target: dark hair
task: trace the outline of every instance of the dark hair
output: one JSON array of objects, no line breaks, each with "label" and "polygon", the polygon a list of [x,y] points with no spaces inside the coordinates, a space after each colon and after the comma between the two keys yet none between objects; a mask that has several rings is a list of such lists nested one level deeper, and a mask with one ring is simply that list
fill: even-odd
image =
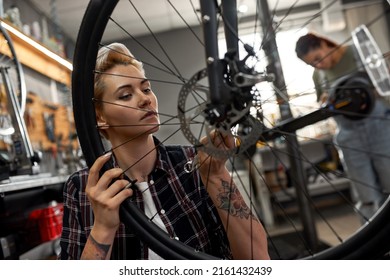
[{"label": "dark hair", "polygon": [[322,42],[324,42],[330,47],[336,47],[339,45],[338,44],[324,37],[319,36],[312,33],[309,33],[305,35],[300,37],[296,43],[296,46],[295,51],[297,55],[300,59],[311,51],[320,47]]}]

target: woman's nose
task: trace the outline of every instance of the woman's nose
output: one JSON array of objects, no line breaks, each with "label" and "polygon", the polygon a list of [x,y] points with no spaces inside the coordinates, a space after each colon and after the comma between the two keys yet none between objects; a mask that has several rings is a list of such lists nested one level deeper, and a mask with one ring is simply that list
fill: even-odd
[{"label": "woman's nose", "polygon": [[151,104],[151,101],[149,97],[143,94],[141,96],[140,94],[139,105],[141,108],[144,107],[145,107]]}]

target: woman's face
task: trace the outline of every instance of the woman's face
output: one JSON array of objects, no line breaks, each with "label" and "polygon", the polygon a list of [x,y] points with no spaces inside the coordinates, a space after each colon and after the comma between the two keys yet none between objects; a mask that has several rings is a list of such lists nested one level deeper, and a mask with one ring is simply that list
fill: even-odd
[{"label": "woman's face", "polygon": [[318,48],[310,50],[307,54],[303,56],[302,60],[307,63],[307,64],[312,66],[317,69],[330,69],[333,65],[332,52],[332,48],[328,47],[325,42],[322,42],[320,46]]},{"label": "woman's face", "polygon": [[107,71],[103,78],[104,86],[104,91],[102,97],[103,103],[102,109],[97,112],[98,125],[107,133],[111,142],[116,139],[119,141],[125,141],[131,138],[141,135],[147,135],[152,133],[158,131],[159,127],[158,106],[157,98],[153,92],[149,81],[142,72],[132,65],[118,65]]}]

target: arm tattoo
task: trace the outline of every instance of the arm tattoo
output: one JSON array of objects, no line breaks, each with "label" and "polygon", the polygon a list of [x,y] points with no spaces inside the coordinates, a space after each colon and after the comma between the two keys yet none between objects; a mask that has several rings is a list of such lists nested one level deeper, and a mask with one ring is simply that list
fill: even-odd
[{"label": "arm tattoo", "polygon": [[220,209],[225,210],[232,216],[246,219],[250,218],[254,218],[249,208],[246,204],[243,198],[234,182],[228,182],[221,179],[221,185],[220,192],[217,197],[218,202],[219,200],[219,205],[216,206]]},{"label": "arm tattoo", "polygon": [[91,242],[96,249],[95,256],[98,259],[105,259],[109,250],[111,246],[110,244],[103,244],[99,243],[95,240],[91,234],[89,236]]}]

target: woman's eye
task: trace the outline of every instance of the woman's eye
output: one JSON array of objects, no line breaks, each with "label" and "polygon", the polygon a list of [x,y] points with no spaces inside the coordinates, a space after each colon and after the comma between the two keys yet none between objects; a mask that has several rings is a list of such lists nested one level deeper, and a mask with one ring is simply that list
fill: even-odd
[{"label": "woman's eye", "polygon": [[152,91],[151,88],[147,88],[143,90],[145,93],[148,93]]},{"label": "woman's eye", "polygon": [[119,99],[121,100],[125,100],[131,98],[132,95],[130,94],[124,94],[120,96]]}]

